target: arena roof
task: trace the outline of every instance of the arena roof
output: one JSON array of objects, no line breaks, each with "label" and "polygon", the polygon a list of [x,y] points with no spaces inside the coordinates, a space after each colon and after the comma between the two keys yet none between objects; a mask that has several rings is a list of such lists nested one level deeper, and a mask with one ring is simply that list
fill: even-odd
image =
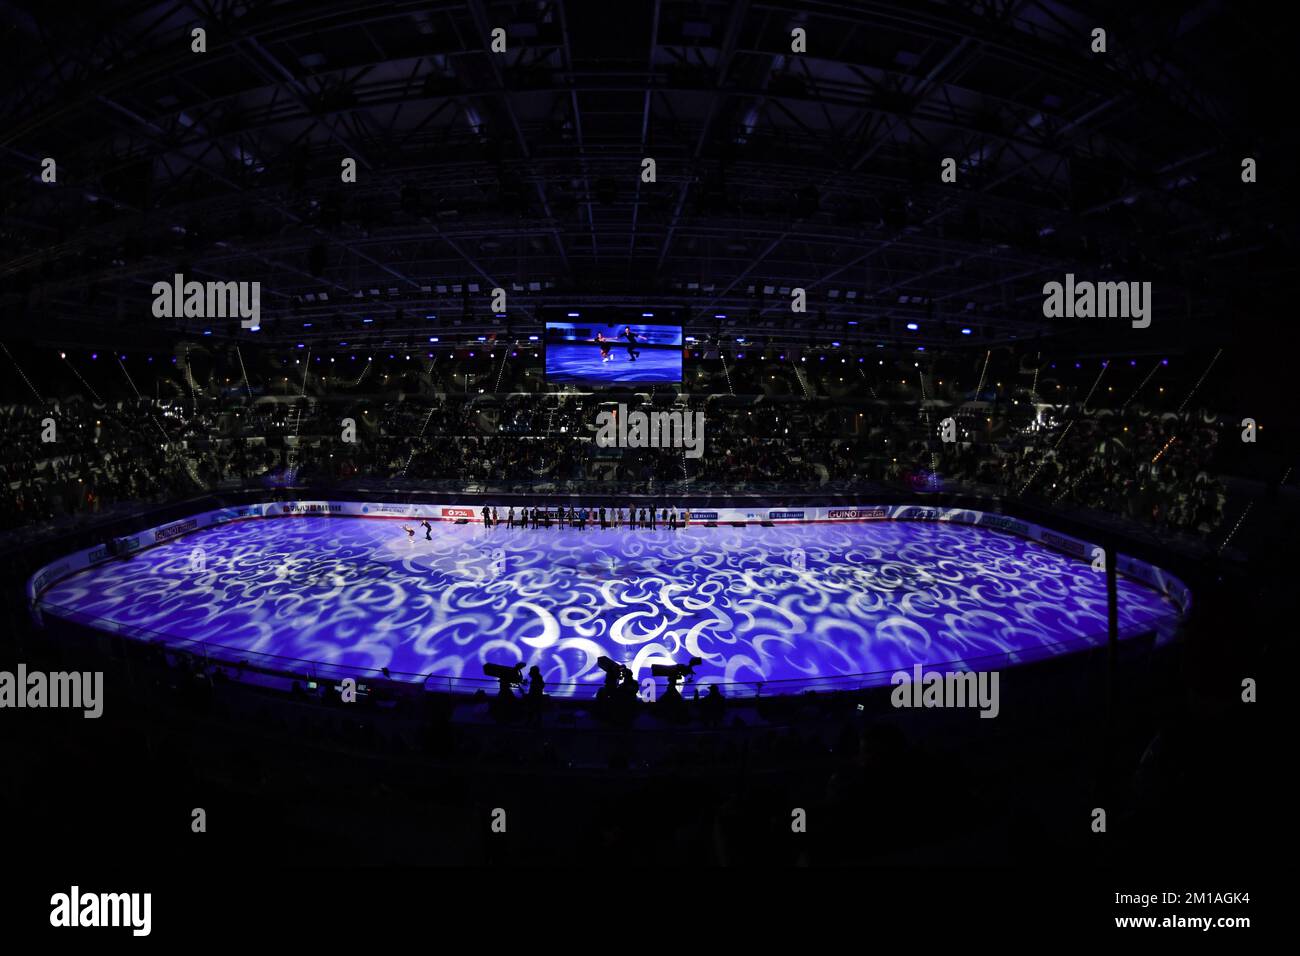
[{"label": "arena roof", "polygon": [[[2,5],[4,81],[0,89],[0,302],[9,335],[88,340],[172,333],[249,336],[236,321],[155,318],[151,286],[180,272],[190,280],[261,282],[264,341],[399,338],[533,332],[548,310],[580,305],[676,310],[699,336],[978,343],[1080,332],[1042,318],[1042,284],[1071,272],[1100,279],[1151,281],[1156,289],[1154,334],[1168,340],[1210,328],[1290,281],[1292,135],[1267,104],[1276,37],[1239,4],[1071,4],[1052,2],[726,2],[655,0],[103,3],[73,16],[48,5]],[[1259,159],[1259,183],[1241,183],[1242,158]],[[807,289],[808,313],[791,314],[791,289]],[[489,292],[507,290],[505,314],[493,313]],[[940,181],[943,158],[956,160],[956,183]],[[356,160],[356,183],[341,182],[342,159]],[[57,160],[57,182],[42,181],[43,158]],[[1107,53],[1091,51],[1096,27],[1107,30]],[[193,29],[206,30],[206,52],[193,52]],[[794,30],[806,31],[806,53],[791,50]],[[505,30],[506,52],[491,51],[495,28]],[[642,181],[644,159],[655,159],[656,182]]]}]

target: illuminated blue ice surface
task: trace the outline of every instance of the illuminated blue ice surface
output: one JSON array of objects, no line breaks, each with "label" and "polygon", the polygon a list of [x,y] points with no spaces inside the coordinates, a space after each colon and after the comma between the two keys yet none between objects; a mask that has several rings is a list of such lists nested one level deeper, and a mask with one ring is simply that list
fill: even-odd
[{"label": "illuminated blue ice surface", "polygon": [[[481,678],[483,662],[538,664],[548,682],[548,693],[590,695],[604,677],[595,660],[606,654],[648,677],[651,664],[704,658],[696,673],[699,683],[797,681],[787,688],[838,685],[832,678],[864,674],[883,684],[894,671],[961,661],[986,669],[1051,656],[1106,640],[1106,576],[1082,562],[1013,535],[957,524],[883,522],[676,530],[517,530],[437,523],[428,542],[421,527],[410,540],[398,520],[296,517],[239,522],[214,528],[82,572],[51,587],[41,600],[53,614],[114,622],[124,634],[173,642],[201,641],[213,657],[265,661],[263,655],[356,668],[388,668],[393,675]],[[1175,605],[1145,585],[1119,577],[1120,632],[1137,634],[1176,617]]]}]

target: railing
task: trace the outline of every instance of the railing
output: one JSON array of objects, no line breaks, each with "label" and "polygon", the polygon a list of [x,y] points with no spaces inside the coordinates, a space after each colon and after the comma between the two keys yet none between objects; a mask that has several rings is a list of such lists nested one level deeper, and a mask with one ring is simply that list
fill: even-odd
[{"label": "railing", "polygon": [[[187,654],[223,671],[235,670],[233,677],[240,680],[244,671],[300,681],[340,681],[345,678],[402,686],[409,690],[464,695],[493,690],[499,685],[495,678],[401,672],[383,668],[309,660],[233,647],[207,640],[180,638],[144,627],[119,622],[40,600],[36,609],[80,626],[124,636],[173,654]],[[734,699],[785,696],[812,692],[840,693],[872,689],[890,685],[897,673],[912,674],[911,666],[854,674],[814,676],[774,680],[716,681],[703,676],[692,683],[696,690],[717,686],[725,698]],[[958,671],[998,671],[1013,666],[1043,661],[1107,644],[1105,633],[1034,646],[1025,650],[922,664],[922,673]],[[577,700],[594,699],[603,684],[603,672],[595,672],[587,682],[546,682],[548,696]],[[1120,642],[1155,632],[1156,628],[1145,626],[1120,632]],[[688,683],[683,692],[689,693],[693,685]]]}]

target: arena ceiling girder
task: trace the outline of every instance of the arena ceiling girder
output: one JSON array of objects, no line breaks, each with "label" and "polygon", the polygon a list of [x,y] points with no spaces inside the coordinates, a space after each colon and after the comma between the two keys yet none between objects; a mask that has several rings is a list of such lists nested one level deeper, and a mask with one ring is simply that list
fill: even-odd
[{"label": "arena ceiling girder", "polygon": [[[1260,209],[1288,207],[1262,184],[1247,204],[1231,186],[1246,134],[1233,102],[1205,97],[1171,47],[1199,37],[1237,38],[1228,9],[1205,3],[1168,14],[1042,2],[731,3],[642,0],[626,3],[465,1],[436,3],[108,3],[91,19],[56,23],[36,9],[4,5],[6,80],[0,142],[0,306],[7,314],[42,317],[42,330],[92,335],[99,326],[200,334],[212,323],[152,319],[150,285],[180,271],[206,281],[261,281],[269,331],[286,336],[300,315],[324,336],[368,314],[455,312],[467,332],[495,326],[486,291],[507,288],[510,328],[531,329],[555,299],[672,303],[705,327],[719,311],[764,329],[838,323],[847,338],[883,334],[897,321],[926,321],[925,338],[962,344],[960,324],[978,325],[981,341],[1057,334],[1034,304],[1044,279],[1074,271],[1155,279],[1163,289],[1156,310],[1207,322],[1230,307],[1231,291],[1279,268],[1279,238]],[[1115,38],[1113,56],[1090,56],[1086,34],[1101,19]],[[807,288],[812,319],[791,315],[776,289]],[[39,161],[59,157],[59,185],[40,183]],[[939,183],[938,160],[956,158],[960,184]],[[809,53],[790,53],[792,26],[809,31]],[[341,156],[357,160],[358,183],[339,183]],[[193,27],[209,31],[207,53],[190,52]],[[489,51],[494,26],[507,30],[507,53]],[[656,159],[657,183],[640,181],[643,157]]]}]

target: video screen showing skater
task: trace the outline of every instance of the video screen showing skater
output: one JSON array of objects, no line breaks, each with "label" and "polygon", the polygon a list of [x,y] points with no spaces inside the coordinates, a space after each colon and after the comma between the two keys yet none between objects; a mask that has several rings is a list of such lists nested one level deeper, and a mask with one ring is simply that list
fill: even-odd
[{"label": "video screen showing skater", "polygon": [[650,325],[633,323],[607,324],[571,322],[548,322],[546,326],[546,350],[545,367],[548,381],[565,384],[680,383],[682,378],[682,328],[678,326]]}]

